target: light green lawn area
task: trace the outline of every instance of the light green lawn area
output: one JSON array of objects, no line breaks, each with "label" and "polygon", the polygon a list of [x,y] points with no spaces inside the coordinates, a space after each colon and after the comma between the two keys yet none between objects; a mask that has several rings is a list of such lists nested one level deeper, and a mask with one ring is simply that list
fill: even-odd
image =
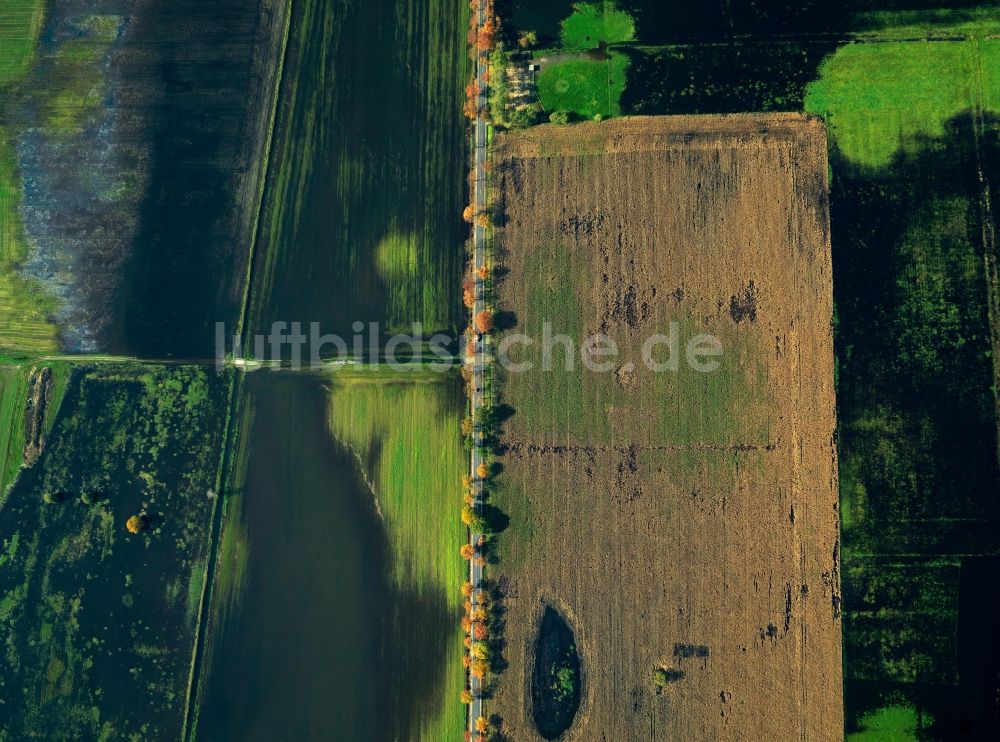
[{"label": "light green lawn area", "polygon": [[635,38],[635,22],[629,14],[617,8],[615,3],[606,0],[605,2],[581,3],[574,4],[574,13],[561,23],[561,43],[564,48],[595,48],[602,42],[610,44],[630,41]]},{"label": "light green lawn area", "polygon": [[465,562],[459,557],[459,548],[467,540],[467,532],[459,517],[462,505],[461,476],[467,472],[468,456],[463,447],[458,424],[464,402],[460,387],[453,377],[432,383],[394,383],[342,380],[334,374],[329,426],[333,434],[359,456],[375,493],[393,550],[394,576],[400,585],[419,590],[423,587],[444,591],[456,618],[452,647],[447,660],[441,712],[418,737],[423,740],[456,739],[461,737],[467,716],[458,696],[466,683],[462,663],[462,635],[459,622],[462,600],[460,586],[467,578]]},{"label": "light green lawn area", "polygon": [[897,150],[910,147],[917,137],[942,137],[948,120],[978,106],[991,110],[1000,110],[1000,41],[966,41],[857,43],[842,47],[821,66],[819,80],[809,86],[805,101],[806,111],[823,115],[827,120],[832,138],[845,157],[858,164],[876,167],[888,166]]},{"label": "light green lawn area", "polygon": [[0,87],[19,81],[26,72],[31,63],[44,17],[45,0],[3,0],[0,4]]},{"label": "light green lawn area", "polygon": [[621,115],[620,101],[626,82],[626,73],[629,62],[627,57],[619,53],[611,52],[607,61],[577,59],[560,62],[544,68],[538,76],[538,92],[540,101],[544,109],[549,112],[563,110],[584,118],[591,119],[597,114],[607,117]]},{"label": "light green lawn area", "polygon": [[846,735],[847,742],[915,742],[918,738],[917,733],[918,721],[915,709],[909,706],[889,706],[878,710],[864,716],[859,720],[862,731]]}]

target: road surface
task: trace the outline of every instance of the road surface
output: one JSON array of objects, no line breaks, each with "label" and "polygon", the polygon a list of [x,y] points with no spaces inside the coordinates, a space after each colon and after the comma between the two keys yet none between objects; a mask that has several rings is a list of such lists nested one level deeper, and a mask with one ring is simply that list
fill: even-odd
[{"label": "road surface", "polygon": [[[479,51],[476,62],[477,112],[475,123],[473,156],[474,166],[474,203],[477,216],[485,211],[486,199],[487,123],[486,119],[487,97],[486,80],[488,65],[488,58],[486,52]],[[480,413],[483,403],[486,355],[483,338],[478,338],[475,343],[471,403],[471,414],[474,422],[473,445],[470,461],[470,475],[472,480],[473,508],[479,510],[482,505],[483,483],[475,473],[481,461],[482,431],[480,427]],[[486,266],[485,228],[474,221],[474,254],[475,292],[474,317],[485,309],[484,282],[478,275],[479,269]],[[473,698],[469,708],[469,732],[476,736],[475,722],[483,713],[480,682],[470,675],[470,688]],[[473,558],[469,563],[469,580],[473,588],[471,602],[474,608],[481,602],[480,584],[483,578],[483,569]],[[477,32],[485,23],[488,0],[479,0],[477,15]],[[475,549],[481,535],[470,530],[470,543]]]}]

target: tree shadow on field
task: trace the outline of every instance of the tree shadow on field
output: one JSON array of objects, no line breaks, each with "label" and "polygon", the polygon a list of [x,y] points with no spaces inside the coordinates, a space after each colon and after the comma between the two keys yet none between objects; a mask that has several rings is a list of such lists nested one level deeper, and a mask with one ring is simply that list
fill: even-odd
[{"label": "tree shadow on field", "polygon": [[508,311],[500,311],[495,314],[494,321],[497,330],[502,331],[508,331],[514,329],[518,324],[516,312]]},{"label": "tree shadow on field", "polygon": [[481,506],[480,513],[493,534],[498,535],[506,531],[510,524],[510,518],[505,513],[495,506],[490,504],[485,504]]}]

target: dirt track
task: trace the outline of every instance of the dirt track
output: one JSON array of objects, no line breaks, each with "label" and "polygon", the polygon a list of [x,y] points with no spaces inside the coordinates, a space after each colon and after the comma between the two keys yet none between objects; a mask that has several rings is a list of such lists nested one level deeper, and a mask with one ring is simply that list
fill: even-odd
[{"label": "dirt track", "polygon": [[[604,333],[618,340],[622,361],[614,373],[510,373],[502,394],[517,413],[505,424],[502,483],[495,500],[511,517],[510,529],[500,536],[507,625],[506,669],[490,710],[502,716],[506,735],[519,742],[536,739],[527,690],[538,618],[549,603],[570,620],[580,650],[584,676],[580,711],[565,740],[831,740],[843,738],[831,282],[825,133],[819,121],[791,115],[627,119],[559,128],[546,126],[497,139],[494,164],[499,216],[500,306],[513,313],[518,331],[534,334],[546,318],[570,333]],[[642,340],[666,328],[677,320],[683,345],[693,334],[710,333],[722,342],[721,368],[707,375],[684,368],[655,375],[638,362]],[[672,679],[658,693],[652,675],[659,666]]]}]

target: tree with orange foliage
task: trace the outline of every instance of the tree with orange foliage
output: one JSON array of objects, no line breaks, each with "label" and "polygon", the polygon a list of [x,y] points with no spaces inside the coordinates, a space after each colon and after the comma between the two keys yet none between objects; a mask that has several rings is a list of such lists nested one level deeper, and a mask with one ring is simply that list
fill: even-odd
[{"label": "tree with orange foliage", "polygon": [[474,496],[469,492],[465,492],[463,495],[463,503],[467,506],[472,506],[475,501]]},{"label": "tree with orange foliage", "polygon": [[462,690],[460,696],[461,702],[465,705],[471,704],[473,700],[473,696],[470,690],[467,688]]},{"label": "tree with orange foliage", "polygon": [[476,641],[483,641],[488,638],[489,632],[488,628],[483,622],[478,622],[473,625],[473,631],[472,638]]},{"label": "tree with orange foliage", "polygon": [[490,309],[486,309],[475,316],[475,325],[479,333],[490,333],[494,328],[494,319],[492,311]]},{"label": "tree with orange foliage", "polygon": [[468,654],[463,654],[462,660],[463,662],[463,667],[468,670],[471,664],[471,660]]},{"label": "tree with orange foliage", "polygon": [[477,49],[481,52],[487,52],[492,50],[495,45],[497,29],[496,21],[490,17],[480,28],[477,39]]},{"label": "tree with orange foliage", "polygon": [[467,489],[472,486],[472,480],[471,475],[466,474],[462,476],[462,486]]},{"label": "tree with orange foliage", "polygon": [[488,267],[484,265],[477,268],[476,271],[476,275],[479,279],[484,281],[488,279],[490,274],[490,271]]},{"label": "tree with orange foliage", "polygon": [[472,643],[472,639],[470,636],[466,636],[463,641],[463,646],[467,649],[471,648]]},{"label": "tree with orange foliage", "polygon": [[467,289],[463,293],[463,303],[467,309],[474,309],[476,300],[475,292]]},{"label": "tree with orange foliage", "polygon": [[475,548],[470,544],[463,544],[460,550],[460,554],[463,559],[467,560],[471,560],[475,555]]},{"label": "tree with orange foliage", "polygon": [[479,716],[475,721],[475,725],[477,732],[482,733],[486,733],[489,729],[490,726],[489,721],[485,716]]},{"label": "tree with orange foliage", "polygon": [[474,622],[483,621],[487,619],[488,615],[485,606],[479,605],[472,610],[471,617]]},{"label": "tree with orange foliage", "polygon": [[475,216],[475,206],[471,205],[467,205],[463,211],[463,219],[467,222],[471,224],[474,220]]},{"label": "tree with orange foliage", "polygon": [[476,119],[478,112],[478,108],[475,100],[466,100],[463,109],[464,116],[469,119],[472,120]]},{"label": "tree with orange foliage", "polygon": [[484,660],[474,659],[471,661],[470,672],[472,676],[478,679],[483,679],[490,670],[490,666],[488,662]]},{"label": "tree with orange foliage", "polygon": [[138,515],[134,515],[129,518],[126,523],[126,528],[130,533],[137,534],[144,530],[148,527],[148,518],[144,515],[140,514]]},{"label": "tree with orange foliage", "polygon": [[476,226],[484,228],[488,228],[490,225],[490,221],[488,215],[481,213],[475,217],[475,222]]},{"label": "tree with orange foliage", "polygon": [[467,616],[463,616],[461,623],[462,628],[465,633],[469,633],[472,627],[472,623],[471,618]]},{"label": "tree with orange foliage", "polygon": [[476,475],[481,479],[486,479],[489,475],[489,469],[488,465],[484,462],[480,462],[476,469]]},{"label": "tree with orange foliage", "polygon": [[473,609],[471,600],[464,600],[464,606],[465,613],[471,617]]},{"label": "tree with orange foliage", "polygon": [[461,591],[463,596],[467,598],[470,597],[473,591],[473,586],[471,582],[466,581],[462,584]]}]

